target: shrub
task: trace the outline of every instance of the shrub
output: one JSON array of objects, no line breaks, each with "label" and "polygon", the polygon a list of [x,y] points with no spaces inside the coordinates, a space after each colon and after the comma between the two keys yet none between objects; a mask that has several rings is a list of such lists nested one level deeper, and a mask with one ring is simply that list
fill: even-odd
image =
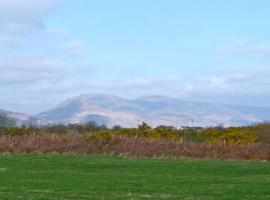
[{"label": "shrub", "polygon": [[257,124],[255,127],[258,134],[258,142],[270,144],[270,123],[260,123],[262,124]]},{"label": "shrub", "polygon": [[85,139],[89,141],[100,142],[103,144],[108,144],[116,135],[115,136],[112,132],[106,131],[97,131],[99,132],[89,133],[88,133],[84,135]]},{"label": "shrub", "polygon": [[223,129],[217,128],[209,128],[202,131],[198,134],[201,139],[213,144],[214,143],[236,144],[240,144],[242,145],[256,142],[256,141],[258,137],[256,133],[256,129],[253,127],[232,127],[228,128],[221,128]]}]

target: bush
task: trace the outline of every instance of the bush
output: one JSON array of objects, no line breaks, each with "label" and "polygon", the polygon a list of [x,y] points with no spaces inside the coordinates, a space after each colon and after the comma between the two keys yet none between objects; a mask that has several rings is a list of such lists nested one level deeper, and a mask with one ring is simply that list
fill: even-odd
[{"label": "bush", "polygon": [[228,128],[211,128],[205,129],[198,134],[201,139],[208,142],[212,144],[215,143],[235,144],[247,144],[256,142],[257,138],[258,138],[257,134],[256,129],[255,127],[232,127]]},{"label": "bush", "polygon": [[179,132],[177,133],[182,136],[185,143],[186,142],[190,143],[199,142],[203,142],[204,140],[204,139],[200,137],[199,132],[200,131],[194,128],[186,128],[182,130],[177,131]]},{"label": "bush", "polygon": [[262,124],[257,124],[255,127],[258,134],[258,142],[263,143],[265,143],[270,144],[270,123],[260,123]]}]

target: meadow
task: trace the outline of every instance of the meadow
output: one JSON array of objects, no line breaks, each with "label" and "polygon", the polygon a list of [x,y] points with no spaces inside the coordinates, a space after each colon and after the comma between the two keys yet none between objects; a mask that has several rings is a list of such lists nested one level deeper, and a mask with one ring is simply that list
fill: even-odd
[{"label": "meadow", "polygon": [[56,154],[7,154],[0,156],[0,200],[7,200],[11,199],[18,200],[28,200],[32,199],[39,200],[70,199],[182,199],[199,199],[203,200],[214,199],[230,200],[239,199],[270,199],[270,166],[268,162],[241,161],[197,160],[191,159],[178,160],[168,159],[147,159],[143,158],[129,159],[111,156]]}]

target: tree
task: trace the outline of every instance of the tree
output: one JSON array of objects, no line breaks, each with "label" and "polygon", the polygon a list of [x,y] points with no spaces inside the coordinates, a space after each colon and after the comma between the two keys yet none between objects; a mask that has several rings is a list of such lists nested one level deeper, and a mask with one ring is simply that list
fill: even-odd
[{"label": "tree", "polygon": [[0,113],[0,134],[4,134],[6,130],[12,127],[15,127],[16,125],[16,121],[9,116],[8,114],[4,113]]},{"label": "tree", "polygon": [[52,125],[47,127],[47,131],[50,133],[59,134],[64,134],[68,132],[68,127],[63,124],[54,124]]},{"label": "tree", "polygon": [[140,136],[147,136],[151,130],[151,127],[146,123],[144,122],[138,126],[138,132]]},{"label": "tree", "polygon": [[138,129],[142,131],[146,131],[151,129],[151,127],[146,123],[144,122],[138,126]]},{"label": "tree", "polygon": [[112,128],[113,131],[118,131],[122,129],[123,128],[119,125],[114,125]]}]

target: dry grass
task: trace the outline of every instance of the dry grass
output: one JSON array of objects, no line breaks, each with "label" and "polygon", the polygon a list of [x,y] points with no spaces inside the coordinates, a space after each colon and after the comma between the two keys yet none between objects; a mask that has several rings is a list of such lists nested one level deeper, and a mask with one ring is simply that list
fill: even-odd
[{"label": "dry grass", "polygon": [[90,154],[110,154],[128,157],[156,157],[175,158],[179,159],[184,157],[197,158],[222,159],[232,159],[255,160],[270,160],[270,145],[264,144],[233,145],[198,143],[190,143],[178,144],[170,141],[159,139],[136,138],[126,137],[118,137],[108,141],[104,141],[100,140],[92,141],[87,140],[83,135],[75,134],[77,135],[56,135],[45,134],[34,137],[25,135],[8,137],[9,136],[0,136],[0,153],[30,153],[34,152],[45,153],[67,153]]}]

